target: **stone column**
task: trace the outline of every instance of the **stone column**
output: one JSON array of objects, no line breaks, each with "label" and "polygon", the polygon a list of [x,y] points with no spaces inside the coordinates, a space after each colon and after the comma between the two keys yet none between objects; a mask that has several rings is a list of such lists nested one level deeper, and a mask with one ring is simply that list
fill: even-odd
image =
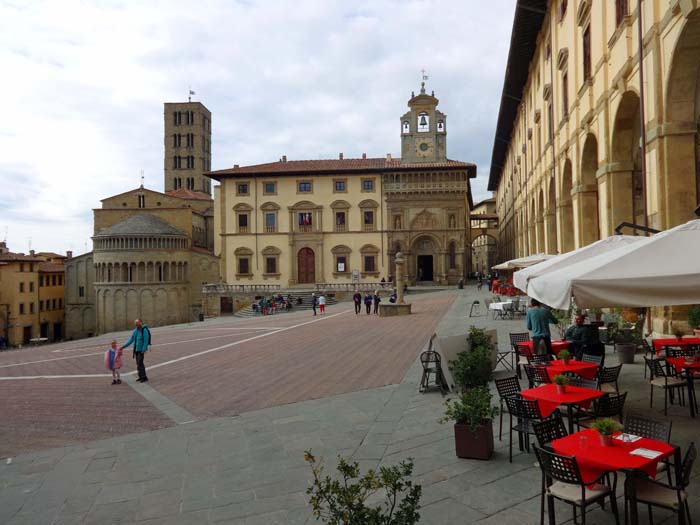
[{"label": "stone column", "polygon": [[396,272],[397,300],[397,304],[404,304],[404,267],[405,261],[401,252],[397,252],[395,256]]}]

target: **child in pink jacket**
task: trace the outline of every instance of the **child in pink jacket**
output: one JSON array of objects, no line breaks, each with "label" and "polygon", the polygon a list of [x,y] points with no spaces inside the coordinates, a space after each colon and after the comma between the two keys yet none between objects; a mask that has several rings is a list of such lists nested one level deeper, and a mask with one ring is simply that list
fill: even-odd
[{"label": "child in pink jacket", "polygon": [[121,384],[120,373],[120,369],[122,365],[122,356],[123,350],[117,346],[116,340],[111,341],[111,348],[105,352],[105,366],[107,369],[112,371],[113,380],[111,385]]}]

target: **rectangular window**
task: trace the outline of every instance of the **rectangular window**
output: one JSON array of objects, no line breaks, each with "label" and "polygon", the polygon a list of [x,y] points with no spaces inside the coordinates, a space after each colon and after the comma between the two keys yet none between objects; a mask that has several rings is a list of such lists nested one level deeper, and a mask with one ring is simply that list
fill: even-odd
[{"label": "rectangular window", "polygon": [[549,139],[550,143],[553,142],[554,136],[553,114],[553,108],[551,103],[549,104],[548,105],[548,123]]},{"label": "rectangular window", "polygon": [[269,274],[276,274],[277,272],[277,261],[276,257],[266,257],[266,273]]},{"label": "rectangular window", "polygon": [[23,303],[20,303],[19,306],[19,314],[22,315],[25,313],[25,308]]},{"label": "rectangular window", "polygon": [[365,192],[373,192],[374,190],[374,179],[363,179],[362,182],[362,191]]},{"label": "rectangular window", "polygon": [[39,278],[39,287],[43,287],[44,285],[44,278],[45,277],[41,276]]},{"label": "rectangular window", "polygon": [[241,183],[237,184],[237,195],[241,196],[245,196],[249,195],[249,187],[248,183]]},{"label": "rectangular window", "polygon": [[63,308],[63,301],[60,297],[58,300],[58,308],[61,309]]},{"label": "rectangular window", "polygon": [[364,261],[364,271],[367,272],[374,272],[376,271],[375,262],[375,256],[373,255],[366,255],[363,257]]},{"label": "rectangular window", "polygon": [[238,215],[238,225],[239,233],[248,233],[248,214],[242,213]]},{"label": "rectangular window", "polygon": [[335,232],[346,232],[346,212],[342,211],[335,213]]},{"label": "rectangular window", "polygon": [[[56,309],[56,299],[54,299],[56,298],[52,299],[52,309]],[[130,283],[132,281],[131,277],[130,279]],[[131,268],[130,269],[131,271]]]},{"label": "rectangular window", "polygon": [[35,283],[31,282],[29,284],[29,292],[33,292],[34,290],[34,284]]},{"label": "rectangular window", "polygon": [[249,259],[246,257],[242,257],[240,258],[239,259],[239,274],[248,274],[249,272]]},{"label": "rectangular window", "polygon": [[625,18],[628,14],[628,0],[616,0],[616,26],[619,26],[623,22]]},{"label": "rectangular window", "polygon": [[24,272],[24,263],[20,263],[20,267],[19,271],[22,272]]},{"label": "rectangular window", "polygon": [[[138,195],[138,208],[145,208],[145,195]],[[54,277],[54,282],[55,280],[55,275]],[[55,286],[55,281],[54,284]]]},{"label": "rectangular window", "polygon": [[276,213],[272,212],[266,212],[265,215],[265,227],[267,233],[272,233],[276,232]]},{"label": "rectangular window", "polygon": [[346,273],[348,270],[347,264],[347,260],[346,256],[342,255],[344,256],[337,256],[336,259],[336,271],[339,273]]},{"label": "rectangular window", "polygon": [[32,301],[30,304],[29,302],[30,308],[30,314],[33,314],[35,309],[34,304]]},{"label": "rectangular window", "polygon": [[182,123],[182,113],[178,111],[173,113],[174,121],[174,125],[177,126],[181,125]]},{"label": "rectangular window", "polygon": [[274,182],[265,182],[263,188],[264,190],[264,194],[268,195],[272,195],[276,194],[276,183]]},{"label": "rectangular window", "polygon": [[80,286],[78,291],[79,293],[79,297],[84,297],[85,295],[85,290],[84,286]]},{"label": "rectangular window", "polygon": [[25,289],[25,284],[24,282],[20,282],[19,285],[19,291],[20,293],[24,293]]},{"label": "rectangular window", "polygon": [[568,94],[568,73],[569,72],[565,71],[562,76],[562,104],[563,114],[565,117],[568,116],[569,103]]},{"label": "rectangular window", "polygon": [[61,286],[63,285],[63,275],[59,275],[58,278],[58,285]]},{"label": "rectangular window", "polygon": [[583,34],[583,76],[585,82],[591,78],[591,44],[590,27],[590,23],[586,28]]},{"label": "rectangular window", "polygon": [[312,231],[313,223],[313,214],[309,212],[299,212],[298,215],[298,220],[299,230],[308,232]]},{"label": "rectangular window", "polygon": [[32,263],[30,263],[29,270],[30,272],[34,272],[34,264]]},{"label": "rectangular window", "polygon": [[312,182],[308,181],[303,181],[298,183],[298,193],[311,193],[312,191]]},{"label": "rectangular window", "polygon": [[363,221],[364,231],[373,231],[374,229],[374,212],[372,211],[364,211],[363,216]]},{"label": "rectangular window", "polygon": [[334,192],[339,193],[343,193],[347,191],[346,188],[346,181],[347,180],[344,179],[340,180],[335,180],[334,183]]},{"label": "rectangular window", "polygon": [[40,312],[44,311],[44,302],[42,299],[39,303],[39,306]]}]

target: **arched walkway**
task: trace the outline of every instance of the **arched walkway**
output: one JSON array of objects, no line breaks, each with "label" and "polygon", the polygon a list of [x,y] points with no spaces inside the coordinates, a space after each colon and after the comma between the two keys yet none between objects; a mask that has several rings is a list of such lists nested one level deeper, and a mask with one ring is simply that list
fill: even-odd
[{"label": "arched walkway", "polygon": [[600,239],[598,186],[596,175],[598,164],[598,146],[596,137],[589,133],[584,143],[581,159],[581,171],[580,184],[574,198],[578,200],[578,214],[579,222],[578,229],[580,242],[578,246],[584,246]]},{"label": "arched walkway", "polygon": [[497,258],[498,254],[497,247],[497,242],[495,238],[487,234],[477,236],[472,242],[472,266],[471,271],[474,272],[488,273],[493,265],[497,264]]}]

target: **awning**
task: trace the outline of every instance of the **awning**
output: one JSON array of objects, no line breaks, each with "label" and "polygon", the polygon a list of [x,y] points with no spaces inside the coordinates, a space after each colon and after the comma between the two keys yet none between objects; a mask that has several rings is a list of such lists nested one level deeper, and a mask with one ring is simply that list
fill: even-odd
[{"label": "awning", "polygon": [[643,242],[632,243],[531,279],[528,284],[529,295],[554,308],[567,309],[573,296],[578,307],[640,307],[700,304],[700,220],[692,220],[687,223],[657,234]]},{"label": "awning", "polygon": [[528,292],[527,288],[529,280],[546,274],[588,259],[594,256],[614,250],[627,245],[648,239],[648,237],[620,235],[615,235],[575,250],[558,255],[547,260],[521,270],[515,272],[513,276],[513,282],[515,286],[524,292]]},{"label": "awning", "polygon": [[491,268],[498,270],[511,270],[525,268],[542,262],[556,256],[549,254],[539,253],[507,261],[494,266]]}]

